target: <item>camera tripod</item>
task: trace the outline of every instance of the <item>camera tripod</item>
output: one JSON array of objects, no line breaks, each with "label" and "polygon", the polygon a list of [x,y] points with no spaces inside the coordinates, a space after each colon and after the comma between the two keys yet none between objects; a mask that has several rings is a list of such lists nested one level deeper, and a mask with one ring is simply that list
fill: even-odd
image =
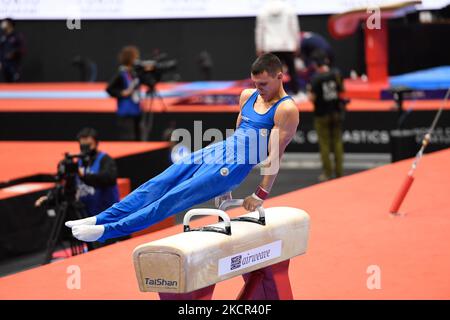
[{"label": "camera tripod", "polygon": [[150,86],[146,93],[143,106],[143,114],[141,122],[141,141],[149,141],[149,135],[151,132],[153,125],[153,105],[155,98],[158,98],[161,102],[163,109],[166,109],[166,105],[163,98],[160,93],[156,89],[156,84],[151,86]]},{"label": "camera tripod", "polygon": [[[51,262],[53,254],[58,243],[61,238],[62,229],[66,220],[66,216],[72,219],[81,219],[86,217],[83,214],[83,204],[77,200],[69,198],[57,203],[55,211],[56,215],[49,238],[47,244],[45,259],[43,264],[47,264]],[[70,238],[71,249],[72,255],[77,255],[83,253],[84,243],[78,240]],[[88,243],[88,249],[90,250],[93,248],[90,248]]]}]

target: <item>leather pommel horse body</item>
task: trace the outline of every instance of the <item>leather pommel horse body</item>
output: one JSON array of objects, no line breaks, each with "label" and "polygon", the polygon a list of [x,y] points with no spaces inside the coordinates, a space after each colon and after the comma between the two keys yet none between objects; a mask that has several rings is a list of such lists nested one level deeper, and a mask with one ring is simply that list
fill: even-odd
[{"label": "leather pommel horse body", "polygon": [[[140,290],[144,292],[159,292],[160,299],[211,299],[215,284],[224,280],[243,275],[245,284],[238,297],[239,300],[260,299],[293,299],[288,274],[289,259],[305,253],[307,248],[309,233],[309,215],[304,211],[296,208],[286,207],[258,208],[257,212],[252,212],[231,220],[224,210],[229,207],[242,205],[243,200],[226,200],[216,209],[194,209],[187,212],[184,218],[184,232],[138,246],[133,253],[134,266]],[[221,222],[198,229],[190,229],[189,220],[196,215],[215,215],[220,217]]]}]

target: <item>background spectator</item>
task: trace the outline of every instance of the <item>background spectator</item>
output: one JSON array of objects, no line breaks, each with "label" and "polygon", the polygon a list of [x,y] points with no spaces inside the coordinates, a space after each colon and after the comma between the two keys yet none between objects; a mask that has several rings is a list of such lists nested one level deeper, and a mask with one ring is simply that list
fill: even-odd
[{"label": "background spectator", "polygon": [[24,45],[23,36],[15,31],[15,21],[9,18],[5,18],[1,23],[1,27],[2,33],[0,37],[0,68],[2,72],[3,76],[5,82],[17,82],[20,78],[20,69],[22,60],[24,53]]},{"label": "background spectator", "polygon": [[298,35],[300,31],[299,21],[295,10],[288,5],[284,0],[268,0],[256,18],[255,38],[256,52],[258,56],[264,53],[273,53],[287,66],[290,79],[290,90],[294,95],[294,100],[299,92],[299,88],[297,78],[294,61],[296,55],[299,51],[299,46]]},{"label": "background spectator", "polygon": [[118,71],[114,77],[109,83],[106,90],[110,96],[117,98],[117,121],[119,129],[119,140],[140,140],[141,134],[140,124],[141,118],[141,102],[139,88],[140,90],[140,81],[133,67],[140,55],[138,48],[134,46],[127,46],[122,49],[119,55],[119,61],[120,65]]},{"label": "background spectator", "polygon": [[344,90],[342,79],[338,71],[329,67],[329,61],[325,54],[321,53],[317,53],[313,58],[317,67],[316,73],[313,77],[309,89],[309,96],[314,105],[314,126],[317,132],[323,172],[319,177],[320,182],[331,179],[333,171],[330,156],[330,152],[334,152],[334,171],[335,177],[341,177],[343,174],[343,157],[342,126],[342,101],[339,94]]}]

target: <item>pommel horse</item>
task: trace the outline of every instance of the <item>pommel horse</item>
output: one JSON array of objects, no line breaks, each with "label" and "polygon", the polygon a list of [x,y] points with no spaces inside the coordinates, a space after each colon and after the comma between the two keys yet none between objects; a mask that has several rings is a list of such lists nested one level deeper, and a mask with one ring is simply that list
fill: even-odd
[{"label": "pommel horse", "polygon": [[[304,210],[288,207],[274,207],[266,209],[258,206],[257,211],[232,219],[224,212],[228,207],[243,205],[243,199],[228,199],[220,203],[217,209],[193,209],[187,212],[184,218],[184,232],[138,246],[133,253],[134,264],[139,287],[142,292],[158,292],[161,300],[207,300],[212,299],[215,284],[221,281],[242,275],[246,283],[238,295],[237,300],[292,300],[293,296],[288,273],[290,259],[306,252],[309,234],[309,216]],[[219,223],[192,230],[189,224],[191,218],[199,215],[214,215],[219,217]]]}]

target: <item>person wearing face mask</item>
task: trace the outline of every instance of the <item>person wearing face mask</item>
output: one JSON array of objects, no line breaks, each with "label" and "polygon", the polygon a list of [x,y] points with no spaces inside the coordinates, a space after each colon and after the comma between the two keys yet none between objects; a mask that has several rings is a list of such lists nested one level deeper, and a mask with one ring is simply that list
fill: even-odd
[{"label": "person wearing face mask", "polygon": [[23,36],[19,34],[15,31],[15,22],[9,18],[5,18],[1,23],[0,48],[0,70],[2,71],[3,77],[5,82],[17,82],[20,77],[20,67],[22,59],[24,53]]},{"label": "person wearing face mask", "polygon": [[[114,160],[107,154],[98,150],[98,136],[96,130],[91,128],[84,128],[79,133],[77,137],[80,145],[80,152],[83,156],[79,163],[79,170],[77,180],[77,198],[84,206],[84,215],[93,216],[101,212],[115,203],[119,201],[119,196],[118,187],[116,182],[117,176],[117,168]],[[35,206],[39,207],[44,204],[51,206],[56,193],[53,189],[49,194],[40,198],[35,202]]]},{"label": "person wearing face mask", "polygon": [[[108,208],[119,201],[119,193],[118,186],[116,182],[117,176],[117,168],[114,160],[107,154],[98,150],[99,141],[97,131],[92,128],[83,128],[77,135],[80,151],[78,166],[78,174],[75,178],[76,189],[75,202],[71,204],[77,208],[78,214],[83,218],[91,218]],[[62,202],[66,201],[71,202],[66,197],[65,189],[67,185],[62,184],[51,190],[46,195],[39,198],[35,203],[35,207],[60,208]],[[126,236],[100,243],[97,242],[88,244],[88,251],[130,238]],[[66,219],[74,219],[73,212],[67,213]],[[65,233],[60,236],[59,240],[67,239]]]},{"label": "person wearing face mask", "polygon": [[83,128],[78,135],[78,140],[80,144],[80,150],[82,154],[86,156],[87,161],[79,161],[79,174],[78,189],[79,199],[85,206],[86,212],[89,217],[97,214],[108,208],[115,203],[119,201],[118,187],[116,182],[117,176],[117,168],[114,160],[107,154],[98,150],[98,136],[96,130],[92,128]]}]

